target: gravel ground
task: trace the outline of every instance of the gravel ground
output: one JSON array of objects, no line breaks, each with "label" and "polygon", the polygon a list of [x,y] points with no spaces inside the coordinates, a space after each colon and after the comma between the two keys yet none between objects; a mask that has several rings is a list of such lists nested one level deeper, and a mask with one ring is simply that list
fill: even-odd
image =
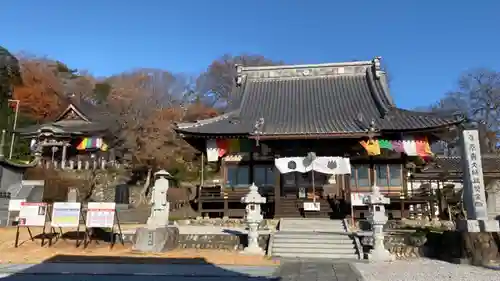
[{"label": "gravel ground", "polygon": [[500,280],[500,270],[495,270],[465,265],[458,265],[436,260],[424,259],[407,261],[397,261],[389,263],[368,263],[364,264],[360,263],[354,264],[364,277],[366,281],[439,281],[443,280],[464,281],[487,281]]}]

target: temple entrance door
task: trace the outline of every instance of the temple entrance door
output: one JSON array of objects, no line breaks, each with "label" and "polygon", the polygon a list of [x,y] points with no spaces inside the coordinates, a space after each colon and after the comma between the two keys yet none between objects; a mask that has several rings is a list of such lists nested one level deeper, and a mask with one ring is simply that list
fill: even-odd
[{"label": "temple entrance door", "polygon": [[[293,172],[293,173],[282,174],[282,181],[281,196],[286,198],[311,199],[316,195],[316,198],[321,198],[323,194],[323,186],[326,184],[327,176],[323,174],[317,172],[311,173],[313,172],[303,173]],[[314,189],[312,179],[314,173]]]},{"label": "temple entrance door", "polygon": [[296,172],[292,172],[292,173],[283,174],[281,175],[282,179],[281,181],[282,185],[281,192],[281,197],[290,198],[299,198],[299,192],[297,182],[297,177],[301,174]]}]

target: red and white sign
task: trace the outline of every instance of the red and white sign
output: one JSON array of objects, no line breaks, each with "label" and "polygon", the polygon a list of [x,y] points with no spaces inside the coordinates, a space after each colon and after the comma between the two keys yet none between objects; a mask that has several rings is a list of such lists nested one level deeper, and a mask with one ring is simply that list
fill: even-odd
[{"label": "red and white sign", "polygon": [[371,194],[369,193],[351,192],[351,205],[354,206],[366,206],[365,199]]},{"label": "red and white sign", "polygon": [[86,226],[90,228],[91,227],[108,227],[110,228],[114,226],[114,222],[116,209],[116,203],[112,202],[89,202],[88,205],[87,211]]},{"label": "red and white sign", "polygon": [[19,221],[19,226],[44,226],[46,222],[47,204],[45,203],[39,203],[21,202],[20,206]]}]

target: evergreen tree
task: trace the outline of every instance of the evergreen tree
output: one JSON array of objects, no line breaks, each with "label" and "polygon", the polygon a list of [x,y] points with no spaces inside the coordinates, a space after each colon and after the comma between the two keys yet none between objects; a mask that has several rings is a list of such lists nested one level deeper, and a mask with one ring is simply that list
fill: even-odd
[{"label": "evergreen tree", "polygon": [[[9,105],[9,101],[12,97],[12,90],[13,86],[21,83],[21,77],[19,63],[17,59],[6,49],[0,46],[0,130],[4,130],[11,131],[14,116],[13,111]],[[6,147],[8,147],[8,143],[6,140],[5,147],[1,148],[5,152],[7,151]],[[10,140],[10,136],[8,139]]]}]

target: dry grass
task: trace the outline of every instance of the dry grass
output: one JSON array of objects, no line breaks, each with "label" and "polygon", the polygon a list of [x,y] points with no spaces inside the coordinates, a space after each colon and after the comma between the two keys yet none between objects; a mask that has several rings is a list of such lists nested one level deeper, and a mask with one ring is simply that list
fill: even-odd
[{"label": "dry grass", "polygon": [[[80,262],[135,263],[205,263],[231,265],[275,265],[279,262],[263,257],[243,255],[233,251],[209,250],[187,249],[177,249],[166,253],[156,254],[137,253],[131,250],[131,245],[127,244],[124,246],[118,244],[112,250],[107,243],[92,244],[85,250],[82,246],[75,248],[75,241],[68,240],[66,241],[60,240],[49,248],[48,246],[40,247],[40,240],[31,241],[28,232],[26,228],[20,228],[20,241],[21,245],[16,249],[14,246],[16,227],[0,228],[0,250],[3,254],[0,258],[0,263],[40,263],[46,261],[59,262],[63,261],[68,262]],[[41,228],[36,228],[31,228],[33,235],[37,235],[42,233]]]}]

